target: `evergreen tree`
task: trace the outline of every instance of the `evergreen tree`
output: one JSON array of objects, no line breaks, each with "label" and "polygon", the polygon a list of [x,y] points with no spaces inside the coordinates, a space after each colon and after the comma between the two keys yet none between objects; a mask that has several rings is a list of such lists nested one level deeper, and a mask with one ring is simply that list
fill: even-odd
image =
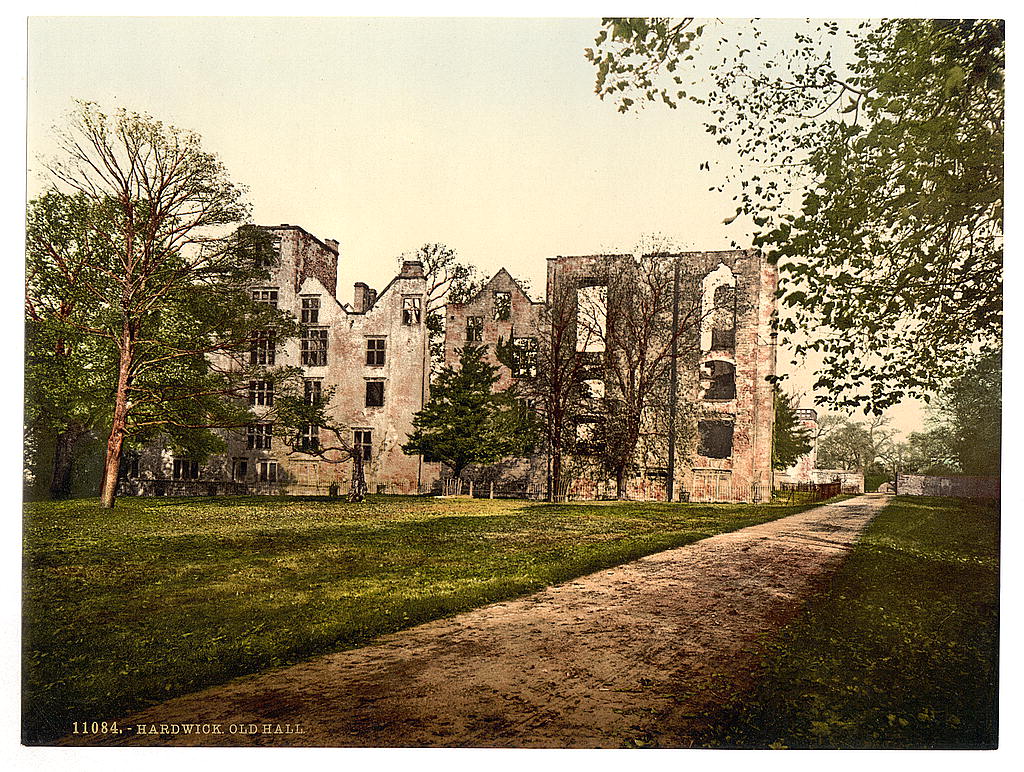
[{"label": "evergreen tree", "polygon": [[773,468],[779,470],[787,469],[795,463],[798,459],[811,451],[812,431],[798,420],[796,413],[795,399],[776,389],[774,394],[775,416],[772,461]]},{"label": "evergreen tree", "polygon": [[531,450],[536,432],[535,420],[531,410],[516,399],[513,391],[494,393],[493,388],[498,379],[496,367],[485,360],[486,347],[467,346],[459,351],[460,357],[459,368],[446,366],[441,369],[431,389],[431,399],[413,419],[414,430],[403,449],[408,454],[422,454],[425,460],[443,462],[451,466],[454,477],[458,477],[470,463],[489,464],[508,457],[523,456]]}]

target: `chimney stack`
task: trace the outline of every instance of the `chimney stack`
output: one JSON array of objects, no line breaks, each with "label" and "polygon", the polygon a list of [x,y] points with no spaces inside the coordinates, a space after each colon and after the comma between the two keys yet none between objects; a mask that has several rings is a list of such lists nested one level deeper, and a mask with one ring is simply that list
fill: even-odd
[{"label": "chimney stack", "polygon": [[339,243],[336,239],[325,239],[325,243],[336,253],[339,252]]},{"label": "chimney stack", "polygon": [[357,281],[354,285],[354,292],[353,311],[357,313],[363,313],[369,308],[369,295],[371,291],[366,283]]},{"label": "chimney stack", "polygon": [[422,261],[407,260],[403,262],[400,277],[403,278],[425,278]]}]

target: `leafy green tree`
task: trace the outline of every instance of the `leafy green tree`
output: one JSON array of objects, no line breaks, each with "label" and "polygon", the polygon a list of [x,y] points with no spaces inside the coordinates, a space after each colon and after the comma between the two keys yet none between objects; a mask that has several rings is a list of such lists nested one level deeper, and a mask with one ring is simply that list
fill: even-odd
[{"label": "leafy green tree", "polygon": [[451,466],[454,477],[459,477],[469,464],[491,464],[504,458],[523,456],[531,450],[537,431],[532,411],[518,400],[513,390],[494,393],[493,388],[498,379],[497,367],[484,360],[486,348],[476,346],[467,346],[460,350],[459,367],[443,366],[432,386],[430,400],[413,419],[414,430],[403,447],[405,453],[422,455],[426,460],[443,462]]},{"label": "leafy green tree", "polygon": [[[63,196],[66,217],[56,216],[54,227],[30,229],[38,217],[57,208],[37,202],[30,220],[28,308],[46,309],[38,315],[55,340],[72,331],[76,338],[89,341],[76,367],[102,373],[96,381],[105,392],[103,405],[89,406],[90,415],[102,416],[108,431],[100,496],[101,506],[113,507],[124,444],[162,433],[173,447],[187,447],[201,454],[218,449],[220,442],[210,429],[247,424],[252,416],[240,396],[258,371],[262,378],[275,377],[249,361],[254,331],[274,329],[279,341],[296,330],[288,315],[253,301],[247,288],[267,275],[264,266],[273,258],[268,234],[256,227],[239,227],[248,214],[241,190],[230,182],[219,159],[202,149],[198,136],[166,125],[148,116],[122,111],[110,117],[93,104],[82,102],[58,137],[61,155],[45,164],[55,195]],[[63,223],[79,239],[71,250],[59,227]],[[72,311],[62,315],[52,311],[62,303]],[[67,377],[64,388],[73,388],[74,378]],[[78,220],[71,222],[71,205]],[[88,377],[80,368],[75,377]]]},{"label": "leafy green tree", "polygon": [[939,427],[923,432],[912,432],[906,441],[894,442],[882,451],[879,457],[880,466],[884,469],[888,480],[894,480],[899,473],[934,475],[947,475],[960,473],[955,450],[950,447],[950,434],[943,428]]},{"label": "leafy green tree", "polygon": [[774,394],[775,410],[775,421],[773,431],[772,465],[774,469],[781,470],[786,469],[795,464],[797,460],[811,451],[813,435],[812,430],[800,422],[796,414],[795,398],[784,393],[777,387]]},{"label": "leafy green tree", "polygon": [[1001,363],[999,357],[989,357],[954,378],[933,403],[926,423],[927,431],[912,433],[905,442],[892,444],[879,455],[892,476],[899,472],[933,475],[965,475],[1000,476],[1001,424]]},{"label": "leafy green tree", "polygon": [[944,436],[944,448],[951,450],[961,473],[969,475],[996,476],[1000,474],[1002,412],[1001,408],[1002,376],[1001,357],[993,355],[984,359],[975,366],[962,372],[940,393],[935,410],[933,432]]},{"label": "leafy green tree", "polygon": [[878,413],[909,395],[927,399],[955,377],[962,361],[980,362],[1000,351],[1002,330],[1002,246],[1005,41],[1002,20],[890,19],[845,28],[837,22],[809,22],[795,33],[776,22],[698,22],[693,19],[606,19],[588,56],[597,69],[597,93],[627,111],[653,101],[673,107],[687,99],[707,110],[706,130],[735,152],[738,162],[711,190],[733,192],[737,218],[753,227],[753,243],[780,265],[784,333],[798,354],[817,351],[822,359],[817,382],[835,408]]},{"label": "leafy green tree", "polygon": [[91,313],[92,307],[71,293],[63,293],[64,287],[51,268],[58,263],[65,265],[70,278],[76,277],[85,254],[96,248],[88,230],[90,203],[84,196],[67,196],[51,192],[30,203],[26,220],[25,421],[26,466],[38,492],[47,486],[50,498],[65,498],[71,494],[77,453],[92,431],[105,424],[104,402],[111,385],[110,373],[114,370],[108,347],[78,330],[74,323]]},{"label": "leafy green tree", "polygon": [[893,443],[894,433],[888,426],[889,418],[882,416],[872,416],[866,421],[853,421],[846,415],[839,420],[830,424],[828,433],[820,436],[817,445],[817,467],[824,469],[839,469],[869,471]]}]

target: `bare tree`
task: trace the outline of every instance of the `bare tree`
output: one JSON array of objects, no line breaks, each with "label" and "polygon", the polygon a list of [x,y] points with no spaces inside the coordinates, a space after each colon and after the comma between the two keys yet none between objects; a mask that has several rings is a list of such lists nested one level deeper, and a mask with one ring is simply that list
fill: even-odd
[{"label": "bare tree", "polygon": [[512,340],[499,340],[496,353],[500,361],[514,372],[531,375],[517,381],[518,395],[533,405],[543,429],[545,445],[549,460],[547,475],[547,499],[552,502],[563,495],[565,485],[564,472],[565,455],[575,437],[576,420],[590,396],[585,382],[592,369],[585,358],[577,353],[578,317],[576,306],[576,286],[563,284],[552,289],[552,295],[543,309],[539,329],[535,330],[536,350],[523,350]]},{"label": "bare tree", "polygon": [[426,323],[428,330],[432,375],[436,375],[444,361],[444,334],[446,321],[444,311],[448,303],[464,303],[483,286],[483,279],[475,267],[459,260],[455,250],[441,243],[426,243],[412,253],[406,253],[399,257],[399,263],[408,260],[416,260],[422,263],[427,282]]},{"label": "bare tree", "polygon": [[[324,422],[328,425],[307,424],[298,426],[285,434],[286,442],[290,447],[289,456],[312,456],[331,464],[341,464],[352,461],[352,472],[347,500],[352,503],[364,501],[367,491],[367,486],[365,478],[365,458],[363,448],[346,438],[348,432],[335,424]],[[321,444],[321,438],[326,433],[333,439],[330,444]]]},{"label": "bare tree", "polygon": [[699,262],[661,253],[651,253],[638,256],[621,256],[610,269],[606,291],[581,293],[578,301],[579,329],[585,340],[577,341],[577,347],[583,354],[589,349],[600,356],[606,387],[603,399],[604,418],[599,431],[606,466],[615,475],[617,496],[625,497],[625,476],[635,460],[635,453],[645,427],[657,419],[655,413],[664,412],[672,397],[669,385],[673,360],[692,356],[699,348],[698,339],[703,318],[708,312],[703,303],[702,268]]},{"label": "bare tree", "polygon": [[301,378],[286,382],[274,398],[272,430],[289,449],[287,455],[295,457],[315,457],[329,464],[338,465],[352,461],[352,470],[347,498],[349,502],[362,502],[366,497],[365,462],[368,458],[368,449],[357,440],[356,431],[340,425],[330,417],[328,409],[337,391],[332,387],[309,391]]}]

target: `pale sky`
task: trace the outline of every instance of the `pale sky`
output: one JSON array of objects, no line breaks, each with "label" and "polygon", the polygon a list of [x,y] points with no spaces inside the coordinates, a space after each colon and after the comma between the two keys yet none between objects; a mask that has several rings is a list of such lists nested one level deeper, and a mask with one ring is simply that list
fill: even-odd
[{"label": "pale sky", "polygon": [[[397,256],[431,240],[446,243],[489,276],[503,266],[531,282],[536,296],[543,293],[545,257],[631,249],[644,234],[661,233],[697,250],[750,245],[742,220],[725,227],[722,220],[734,213],[731,196],[708,191],[730,159],[703,129],[701,114],[690,104],[623,115],[594,95],[594,68],[582,55],[599,29],[598,19],[226,18],[64,18],[32,18],[29,23],[28,90],[29,196],[39,191],[37,154],[50,152],[50,127],[61,122],[76,98],[94,101],[109,110],[124,107],[200,133],[206,149],[221,155],[233,180],[248,187],[256,223],[291,223],[341,243],[339,295],[349,302],[354,280],[382,288],[395,272]],[[806,391],[812,380],[780,352],[780,371],[793,373],[791,390]],[[903,409],[893,415],[902,430],[919,429],[920,411]],[[698,170],[705,160],[712,161],[712,172]]]}]

